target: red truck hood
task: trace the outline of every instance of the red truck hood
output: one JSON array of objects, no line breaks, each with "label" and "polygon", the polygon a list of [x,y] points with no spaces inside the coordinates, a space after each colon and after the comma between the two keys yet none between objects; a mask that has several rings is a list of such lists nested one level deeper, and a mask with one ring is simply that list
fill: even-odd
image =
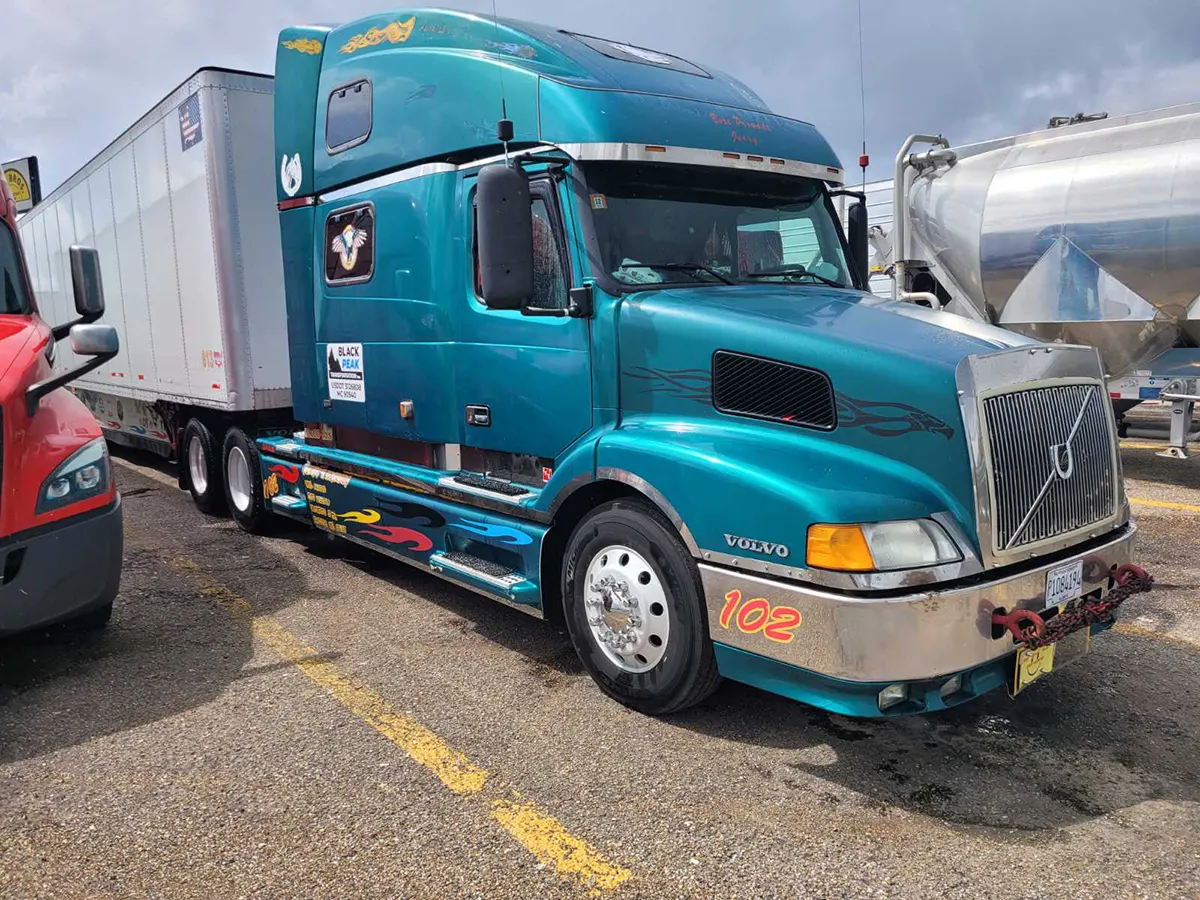
[{"label": "red truck hood", "polygon": [[38,324],[33,317],[0,315],[0,382],[3,382],[15,360],[21,357],[25,347],[38,331]]}]

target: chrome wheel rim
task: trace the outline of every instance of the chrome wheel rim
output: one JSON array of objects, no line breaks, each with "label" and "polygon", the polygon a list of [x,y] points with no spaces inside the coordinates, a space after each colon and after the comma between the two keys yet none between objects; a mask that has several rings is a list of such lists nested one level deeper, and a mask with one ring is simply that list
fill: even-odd
[{"label": "chrome wheel rim", "polygon": [[247,512],[251,506],[251,481],[248,461],[243,451],[240,447],[235,446],[230,449],[226,464],[226,477],[231,500],[239,512]]},{"label": "chrome wheel rim", "polygon": [[207,461],[203,443],[198,435],[192,435],[188,445],[188,468],[192,486],[198,494],[206,494],[208,489],[207,470]]},{"label": "chrome wheel rim", "polygon": [[670,618],[665,589],[655,569],[636,550],[620,545],[611,545],[595,554],[588,566],[585,577],[585,607],[589,631],[595,644],[608,659],[623,671],[636,674],[649,671],[661,662],[669,642]]}]

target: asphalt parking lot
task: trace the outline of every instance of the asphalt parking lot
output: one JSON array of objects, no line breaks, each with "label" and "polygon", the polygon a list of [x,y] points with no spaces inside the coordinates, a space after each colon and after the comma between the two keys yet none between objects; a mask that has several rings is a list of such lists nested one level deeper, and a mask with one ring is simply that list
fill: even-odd
[{"label": "asphalt parking lot", "polygon": [[1138,558],[1157,578],[1156,590],[1129,600],[1117,630],[1095,640],[1091,654],[1011,700],[1001,692],[947,714],[887,721],[846,720],[729,682],[702,707],[661,721],[637,715],[606,699],[584,674],[564,636],[549,626],[395,563],[302,529],[263,539],[244,535],[228,520],[206,518],[147,457],[127,456],[117,468],[127,513],[123,589],[109,630],[97,635],[38,634],[0,641],[0,896],[7,898],[173,898],[940,897],[1200,897],[1200,457],[1183,463],[1156,457],[1151,444],[1130,439],[1122,451],[1128,487],[1141,528]]}]

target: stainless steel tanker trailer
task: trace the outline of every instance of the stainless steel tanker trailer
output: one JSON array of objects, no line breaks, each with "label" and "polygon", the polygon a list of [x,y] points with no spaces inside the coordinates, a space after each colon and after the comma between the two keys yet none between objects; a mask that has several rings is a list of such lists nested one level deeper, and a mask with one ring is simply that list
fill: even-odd
[{"label": "stainless steel tanker trailer", "polygon": [[873,289],[991,323],[1043,340],[1092,345],[1101,353],[1118,417],[1148,398],[1171,402],[1169,455],[1187,457],[1195,401],[1200,398],[1200,103],[1074,124],[954,148],[941,135],[912,135],[898,153],[892,183],[874,182],[866,190],[876,252]]}]

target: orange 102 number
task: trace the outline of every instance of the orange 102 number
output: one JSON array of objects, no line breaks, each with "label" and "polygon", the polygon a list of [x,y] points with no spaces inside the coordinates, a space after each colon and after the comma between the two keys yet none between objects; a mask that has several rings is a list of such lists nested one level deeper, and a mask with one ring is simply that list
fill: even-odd
[{"label": "orange 102 number", "polygon": [[749,635],[761,633],[770,640],[780,643],[790,643],[794,638],[794,630],[801,625],[802,619],[800,611],[790,606],[772,606],[767,600],[760,598],[750,599],[743,604],[743,595],[740,590],[734,589],[725,594],[725,603],[718,618],[722,628],[729,629],[732,625],[742,632]]}]

